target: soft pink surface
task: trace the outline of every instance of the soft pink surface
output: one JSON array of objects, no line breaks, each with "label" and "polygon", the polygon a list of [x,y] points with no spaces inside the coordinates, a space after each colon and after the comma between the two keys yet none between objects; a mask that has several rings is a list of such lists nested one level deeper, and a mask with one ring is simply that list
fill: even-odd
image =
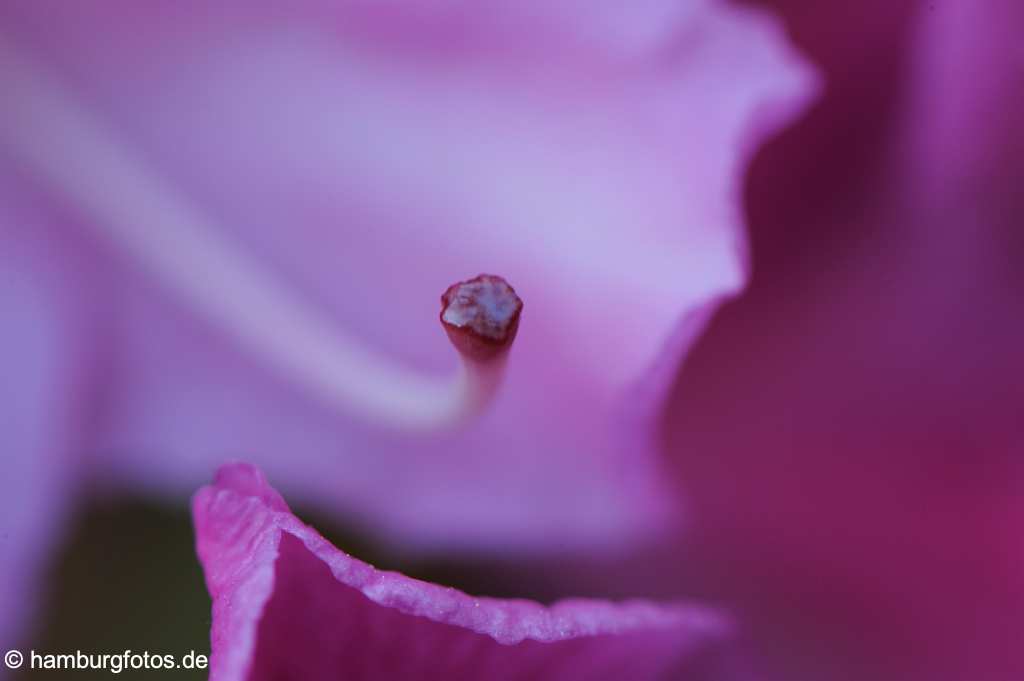
[{"label": "soft pink surface", "polygon": [[[739,183],[748,157],[765,136],[795,116],[809,97],[814,79],[770,17],[717,2],[549,3],[305,2],[280,11],[264,4],[79,3],[3,2],[0,24],[16,46],[55,69],[67,89],[160,177],[188,197],[263,268],[318,308],[329,321],[419,370],[450,371],[457,360],[436,318],[437,297],[451,282],[486,270],[506,276],[528,304],[503,391],[490,413],[467,431],[416,439],[374,430],[303,390],[154,282],[150,274],[103,243],[95,244],[92,285],[82,292],[109,314],[102,343],[112,350],[95,398],[96,427],[70,453],[103,452],[103,479],[180,496],[200,483],[225,455],[246,455],[308,503],[366,518],[378,534],[409,550],[462,546],[506,551],[620,544],[678,516],[647,437],[648,423],[684,352],[720,299],[737,292],[746,280]],[[59,215],[68,234],[94,234],[57,187],[37,179],[35,190],[51,198],[21,229]],[[46,129],[25,129],[20,135],[46,137]],[[86,174],[93,159],[75,158]]]},{"label": "soft pink surface", "polygon": [[221,468],[213,485],[200,490],[192,500],[198,549],[213,602],[211,681],[295,678],[313,681],[324,679],[532,679],[597,680],[695,678],[707,652],[713,652],[729,633],[727,622],[711,612],[683,605],[660,606],[638,601],[619,604],[588,600],[563,601],[546,608],[534,602],[475,598],[453,589],[378,570],[342,552],[296,518],[255,467],[237,462]]},{"label": "soft pink surface", "polygon": [[[670,579],[692,594],[729,596],[744,608],[779,679],[998,681],[1024,678],[1024,411],[1024,231],[1024,58],[1020,38],[1024,4],[1015,1],[894,3],[880,0],[862,4],[782,2],[798,43],[823,65],[829,84],[826,97],[801,125],[782,137],[754,164],[749,198],[754,262],[749,294],[721,312],[687,360],[667,419],[672,456],[691,498],[701,540],[693,542]],[[692,573],[696,555],[711,563],[703,576]]]}]

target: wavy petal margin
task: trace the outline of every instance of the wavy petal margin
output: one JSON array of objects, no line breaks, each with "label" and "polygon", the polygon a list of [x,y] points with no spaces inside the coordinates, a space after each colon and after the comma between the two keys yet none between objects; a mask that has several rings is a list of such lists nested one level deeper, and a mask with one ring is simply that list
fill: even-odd
[{"label": "wavy petal margin", "polygon": [[231,681],[292,678],[313,681],[320,679],[522,679],[555,678],[562,680],[692,678],[703,671],[708,657],[728,639],[731,628],[727,620],[711,610],[680,604],[662,606],[638,601],[616,604],[594,600],[565,600],[548,607],[530,601],[475,598],[454,589],[379,570],[344,553],[298,519],[255,466],[233,462],[220,468],[213,484],[198,491],[192,502],[198,550],[213,603],[211,681]]}]

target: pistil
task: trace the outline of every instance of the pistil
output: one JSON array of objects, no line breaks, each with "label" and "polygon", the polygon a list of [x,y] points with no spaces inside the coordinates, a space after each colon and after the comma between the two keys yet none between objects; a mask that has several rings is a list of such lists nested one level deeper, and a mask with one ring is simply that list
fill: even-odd
[{"label": "pistil", "polygon": [[0,36],[0,80],[4,85],[4,103],[0,111],[0,141],[42,182],[56,190],[87,219],[88,226],[120,255],[152,276],[163,288],[262,361],[340,411],[384,427],[402,430],[447,429],[471,419],[489,404],[501,384],[506,358],[517,328],[522,303],[501,277],[483,276],[448,288],[441,321],[460,357],[460,365],[452,376],[431,376],[406,367],[363,343],[252,259],[190,199],[152,169],[42,67]]}]

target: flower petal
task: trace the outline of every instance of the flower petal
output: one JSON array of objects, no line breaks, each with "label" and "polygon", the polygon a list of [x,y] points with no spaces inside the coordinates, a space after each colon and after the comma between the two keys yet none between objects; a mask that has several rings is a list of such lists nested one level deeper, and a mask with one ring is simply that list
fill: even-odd
[{"label": "flower petal", "polygon": [[296,518],[255,467],[237,463],[222,466],[213,485],[201,489],[192,500],[198,549],[213,602],[211,681],[222,681],[288,678],[364,680],[386,678],[449,679],[652,679],[679,672],[727,638],[728,622],[710,611],[684,605],[658,606],[641,602],[615,604],[588,600],[562,601],[546,608],[534,602],[475,598],[455,590],[378,570],[340,551]]},{"label": "flower petal", "polygon": [[[25,634],[37,611],[47,553],[56,546],[81,473],[81,462],[74,450],[77,432],[88,408],[82,398],[83,340],[87,335],[80,324],[83,310],[75,307],[71,294],[77,282],[69,248],[54,250],[41,234],[16,238],[9,225],[18,224],[32,215],[32,199],[14,174],[0,173],[0,308],[3,334],[0,370],[0,443],[5,485],[0,496],[0,640],[13,646]],[[38,268],[33,265],[45,258],[50,267]]]},{"label": "flower petal", "polygon": [[[1024,617],[1024,560],[1019,533],[1024,520],[1024,438],[1020,405],[1024,403],[1023,255],[1020,226],[1023,220],[1024,69],[1018,27],[1024,24],[1024,4],[1012,0],[987,2],[813,4],[787,1],[800,44],[819,43],[813,54],[825,67],[830,85],[823,105],[754,164],[750,209],[756,275],[749,293],[721,313],[688,359],[668,415],[670,450],[690,493],[704,552],[721,560],[708,569],[716,596],[726,591],[743,606],[778,678],[987,680],[1024,678],[1024,640],[1016,623]],[[692,567],[697,550],[691,547],[680,558]]]},{"label": "flower petal", "polygon": [[[810,95],[813,79],[769,17],[720,2],[651,2],[637,4],[517,3],[430,6],[418,3],[314,3],[284,14],[230,6],[219,13],[196,11],[193,2],[147,10],[126,2],[116,13],[33,2],[8,6],[21,43],[58,66],[71,89],[162,177],[196,202],[249,257],[320,309],[331,322],[421,371],[445,371],[456,361],[436,318],[436,298],[451,282],[485,271],[506,276],[527,303],[504,389],[492,412],[468,430],[415,441],[374,429],[305,394],[256,354],[244,354],[231,333],[164,292],[134,266],[125,267],[114,308],[124,328],[98,448],[109,453],[112,474],[161,488],[193,489],[225,451],[245,452],[304,498],[365,516],[402,547],[483,546],[496,550],[615,544],[676,516],[646,429],[681,358],[721,299],[741,289],[745,276],[739,185],[746,158],[765,135],[793,116]],[[107,21],[132,29],[97,31]]]}]

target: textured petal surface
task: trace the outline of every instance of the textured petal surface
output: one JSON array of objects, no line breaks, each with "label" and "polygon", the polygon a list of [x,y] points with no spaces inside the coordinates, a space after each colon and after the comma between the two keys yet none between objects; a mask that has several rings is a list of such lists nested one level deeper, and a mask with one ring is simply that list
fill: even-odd
[{"label": "textured petal surface", "polygon": [[688,665],[725,640],[729,624],[713,613],[685,605],[660,606],[639,602],[616,604],[594,601],[563,601],[547,607],[531,602],[475,598],[455,590],[374,569],[330,545],[316,531],[300,522],[254,466],[230,463],[219,470],[214,485],[201,489],[192,500],[198,549],[213,602],[211,681],[299,678],[314,681],[325,679],[522,679],[553,678],[569,680],[689,678]]},{"label": "textured petal surface", "polygon": [[[192,3],[79,5],[47,2],[4,2],[3,25],[20,47],[56,69],[67,89],[161,178],[193,201],[242,252],[345,330],[418,370],[443,372],[454,367],[455,357],[437,321],[437,296],[452,282],[485,270],[506,276],[527,303],[503,393],[489,415],[464,432],[414,440],[370,428],[316,398],[154,282],[146,271],[109,250],[94,266],[120,278],[108,302],[118,323],[116,363],[109,369],[95,448],[109,455],[110,475],[180,494],[198,485],[225,453],[244,453],[309,502],[358,513],[402,546],[486,545],[495,550],[614,543],[673,514],[643,423],[656,407],[682,355],[718,302],[745,283],[744,244],[739,204],[740,177],[754,145],[796,113],[813,89],[813,78],[770,17],[719,2],[647,3],[300,3],[287,12],[226,4],[214,13]],[[42,184],[59,202],[62,187]]]}]

